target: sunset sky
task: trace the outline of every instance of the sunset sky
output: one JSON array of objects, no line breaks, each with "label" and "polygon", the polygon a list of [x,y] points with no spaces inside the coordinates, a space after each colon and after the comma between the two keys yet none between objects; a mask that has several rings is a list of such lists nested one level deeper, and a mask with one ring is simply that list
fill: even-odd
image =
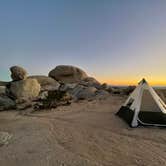
[{"label": "sunset sky", "polygon": [[166,85],[166,0],[0,0],[0,80],[10,80],[10,76],[9,67],[13,65],[19,65],[25,67],[30,74],[42,74],[47,75],[49,71],[57,65],[62,64],[75,65],[83,69],[90,75],[102,82],[106,82],[110,84],[119,85],[123,85],[134,84],[144,77],[149,81],[151,85]]}]

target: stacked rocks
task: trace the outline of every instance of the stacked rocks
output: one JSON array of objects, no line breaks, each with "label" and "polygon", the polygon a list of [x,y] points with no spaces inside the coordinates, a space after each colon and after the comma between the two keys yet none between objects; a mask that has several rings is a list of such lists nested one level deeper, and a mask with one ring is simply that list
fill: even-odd
[{"label": "stacked rocks", "polygon": [[40,89],[40,85],[36,79],[32,79],[27,77],[27,71],[23,68],[19,66],[13,66],[10,68],[12,81],[11,82],[5,83],[6,87],[6,94],[3,94],[0,99],[0,110],[11,109],[16,108],[19,103],[30,101],[34,99],[39,95]]},{"label": "stacked rocks", "polygon": [[[10,109],[15,107],[18,108],[25,108],[19,105],[26,102],[26,107],[28,102],[32,106],[32,101],[39,102],[39,100],[44,101],[41,103],[47,103],[47,105],[56,107],[56,105],[64,104],[68,103],[69,99],[73,99],[72,101],[85,99],[89,100],[99,95],[102,96],[108,94],[106,87],[101,85],[96,79],[87,75],[86,72],[79,68],[74,66],[62,65],[57,66],[49,72],[48,76],[40,75],[28,76],[28,72],[23,68],[19,66],[13,66],[10,68],[12,81],[10,82],[0,82],[0,86],[2,85],[6,86],[6,92],[5,97],[0,97],[0,110],[6,109]],[[57,96],[62,96],[58,99]]]},{"label": "stacked rocks", "polygon": [[40,91],[40,85],[36,79],[28,79],[27,76],[27,71],[23,68],[18,66],[14,66],[10,68],[11,73],[11,77],[13,80],[7,88],[8,91],[11,97],[15,99],[22,100],[30,100],[38,96]]}]

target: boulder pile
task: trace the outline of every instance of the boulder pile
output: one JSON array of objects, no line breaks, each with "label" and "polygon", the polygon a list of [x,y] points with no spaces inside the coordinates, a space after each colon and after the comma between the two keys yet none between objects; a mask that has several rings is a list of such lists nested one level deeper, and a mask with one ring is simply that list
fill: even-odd
[{"label": "boulder pile", "polygon": [[[28,76],[28,72],[23,68],[19,66],[13,66],[10,68],[12,81],[10,82],[6,82],[0,81],[0,86],[5,86],[6,88],[5,93],[0,93],[0,110],[11,109],[17,109],[21,110],[26,108],[31,107],[35,109],[56,107],[60,105],[67,105],[73,102],[80,100],[92,100],[96,98],[101,98],[108,95],[112,92],[112,88],[106,84],[102,84],[94,78],[87,75],[86,72],[79,68],[74,66],[62,65],[57,66],[49,72],[48,76],[40,75]],[[131,90],[130,88],[127,92]]]}]

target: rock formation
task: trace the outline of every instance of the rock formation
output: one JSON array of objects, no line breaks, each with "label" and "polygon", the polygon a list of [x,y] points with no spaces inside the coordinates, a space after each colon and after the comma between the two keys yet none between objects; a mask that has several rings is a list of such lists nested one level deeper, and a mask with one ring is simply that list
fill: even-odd
[{"label": "rock formation", "polygon": [[58,89],[60,85],[57,81],[50,77],[46,76],[38,75],[34,75],[36,76],[30,76],[27,78],[32,78],[37,80],[41,87],[41,91],[54,90],[58,90]]},{"label": "rock formation", "polygon": [[10,82],[6,82],[0,81],[1,85],[6,86],[6,94],[4,90],[1,90],[0,99],[0,110],[11,109],[15,108],[19,110],[25,109],[31,107],[34,109],[47,108],[56,107],[60,105],[67,105],[74,101],[83,100],[91,100],[95,98],[100,98],[109,94],[107,86],[101,84],[94,78],[89,76],[81,69],[75,66],[59,65],[49,72],[49,76],[37,75],[31,76],[27,76],[27,71],[23,68],[19,66],[14,66],[10,68],[12,80],[14,80]]},{"label": "rock formation", "polygon": [[78,100],[81,99],[81,100],[84,99],[92,99],[96,94],[97,89],[94,87],[86,87],[88,88],[83,88],[77,93],[75,95]]},{"label": "rock formation", "polygon": [[28,79],[19,81],[11,82],[9,89],[11,95],[14,99],[23,100],[29,100],[34,98],[38,96],[40,91],[40,85],[36,79]]},{"label": "rock formation", "polygon": [[51,77],[60,82],[65,83],[75,83],[80,81],[88,77],[86,73],[81,69],[77,67],[64,65],[60,65],[58,66],[57,66],[52,70],[49,72],[49,77]]},{"label": "rock formation", "polygon": [[86,78],[80,81],[79,84],[89,87],[94,87],[98,89],[99,89],[101,85],[95,78],[91,77],[86,77]]}]

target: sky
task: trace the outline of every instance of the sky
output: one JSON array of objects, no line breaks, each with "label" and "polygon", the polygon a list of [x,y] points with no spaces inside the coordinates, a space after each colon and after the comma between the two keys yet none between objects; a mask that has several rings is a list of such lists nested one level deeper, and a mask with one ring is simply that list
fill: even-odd
[{"label": "sky", "polygon": [[28,71],[29,75],[34,75],[38,74],[47,75],[49,71],[58,65],[64,64],[77,66],[86,71],[89,75],[94,77],[101,82],[106,82],[115,85],[130,85],[135,84],[144,77],[149,81],[151,85],[166,85],[166,0],[0,0],[0,80],[6,81],[10,80],[10,73],[9,68],[14,65],[19,65],[23,67]]}]

